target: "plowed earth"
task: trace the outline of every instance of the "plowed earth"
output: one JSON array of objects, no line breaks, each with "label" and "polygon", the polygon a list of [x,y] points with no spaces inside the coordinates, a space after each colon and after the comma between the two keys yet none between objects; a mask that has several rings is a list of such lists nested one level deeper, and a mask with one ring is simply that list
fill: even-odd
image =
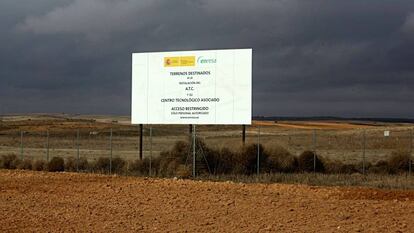
[{"label": "plowed earth", "polygon": [[414,232],[414,191],[393,191],[358,188],[333,188],[298,185],[270,184],[243,184],[227,182],[222,183],[167,179],[155,179],[68,173],[53,173],[0,170],[0,232]]}]

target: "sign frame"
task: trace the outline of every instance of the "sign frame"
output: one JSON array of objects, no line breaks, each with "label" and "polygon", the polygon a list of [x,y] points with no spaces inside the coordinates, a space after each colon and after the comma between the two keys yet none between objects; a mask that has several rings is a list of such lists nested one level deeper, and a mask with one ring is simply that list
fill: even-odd
[{"label": "sign frame", "polygon": [[131,124],[175,124],[230,125],[251,125],[252,115],[252,57],[253,49],[243,49],[198,50],[186,51],[132,53],[132,79]]}]

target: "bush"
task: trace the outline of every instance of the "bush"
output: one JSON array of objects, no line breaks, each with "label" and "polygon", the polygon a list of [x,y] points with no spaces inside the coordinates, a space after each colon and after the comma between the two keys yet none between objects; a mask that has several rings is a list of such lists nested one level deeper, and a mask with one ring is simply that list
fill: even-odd
[{"label": "bush", "polygon": [[110,163],[110,159],[109,158],[101,157],[96,161],[96,162],[94,167],[96,171],[103,173],[108,172],[109,172]]},{"label": "bush", "polygon": [[390,173],[390,171],[389,166],[387,161],[381,160],[374,165],[375,166],[370,166],[368,170],[369,173],[382,174],[386,174]]},{"label": "bush", "polygon": [[277,146],[267,150],[268,158],[267,165],[268,163],[268,171],[271,172],[295,172],[298,168],[298,161],[296,157],[294,156],[288,151],[285,148]]},{"label": "bush", "polygon": [[408,171],[410,159],[410,154],[409,152],[401,151],[394,151],[392,154],[392,155],[388,161],[388,165],[390,173],[399,173]]},{"label": "bush", "polygon": [[[144,158],[141,160],[136,160],[129,164],[128,169],[128,171],[134,175],[142,175],[146,176],[149,175],[150,159],[148,158]],[[151,163],[151,175],[155,175],[159,174],[158,171],[161,170],[160,167],[160,159],[158,158],[152,158]]]},{"label": "bush", "polygon": [[112,159],[112,172],[115,173],[122,173],[120,172],[125,171],[126,161],[121,158],[117,157]]},{"label": "bush", "polygon": [[32,162],[31,160],[26,158],[17,165],[17,169],[28,170],[32,170]]},{"label": "bush", "polygon": [[89,166],[89,164],[86,158],[82,157],[79,158],[79,159],[72,157],[68,157],[65,162],[65,171],[67,171],[76,172],[78,168],[80,170],[78,171],[83,171],[88,170]]},{"label": "bush", "polygon": [[60,172],[64,171],[65,166],[64,165],[64,159],[60,157],[53,157],[49,163],[48,164],[48,171],[51,172]]},{"label": "bush", "polygon": [[257,159],[258,151],[259,149],[260,156],[259,160],[260,164],[260,167],[264,168],[268,167],[266,163],[268,159],[268,155],[267,154],[264,150],[264,148],[260,143],[259,146],[256,144],[250,144],[250,145],[243,147],[240,154],[238,161],[242,167],[243,168],[244,166],[244,173],[247,174],[253,174],[257,172]]},{"label": "bush", "polygon": [[324,164],[325,172],[331,174],[349,174],[358,173],[359,171],[354,164],[345,164],[339,161],[327,161],[327,160],[323,162]]},{"label": "bush", "polygon": [[176,169],[176,173],[175,175],[180,178],[187,178],[191,177],[192,173],[190,167],[188,166],[186,166],[182,164],[180,164]]},{"label": "bush", "polygon": [[[152,169],[152,171],[157,171],[159,175],[166,177],[170,177],[175,176],[177,168],[180,164],[184,164],[189,161],[189,158],[191,146],[190,144],[184,141],[179,141],[175,143],[173,148],[169,151],[165,151],[161,152],[160,157],[154,160],[153,161],[152,167],[157,169]],[[204,150],[206,147],[204,143],[201,139],[197,138],[197,144],[202,146]],[[149,170],[149,164],[147,164],[146,169]],[[154,172],[151,173],[155,174]]]},{"label": "bush", "polygon": [[143,160],[136,160],[129,164],[129,171],[134,175],[148,175],[149,173],[149,159],[148,161],[145,157]]},{"label": "bush", "polygon": [[16,155],[12,154],[10,155],[3,155],[1,161],[1,168],[8,169],[16,169],[19,165],[21,162],[21,161]]},{"label": "bush", "polygon": [[[187,142],[183,141],[177,141],[171,151],[168,152],[163,154],[164,157],[173,158],[177,160],[178,160],[179,163],[185,163],[190,152],[190,147],[191,147]],[[204,144],[200,139],[198,139],[199,141],[197,142]]]},{"label": "bush", "polygon": [[218,174],[228,174],[234,172],[236,167],[236,161],[238,156],[237,153],[236,153],[225,147],[224,147],[217,150],[210,150],[208,154],[206,155],[208,163],[212,173],[217,175]]},{"label": "bush", "polygon": [[32,165],[32,170],[37,171],[42,171],[47,170],[47,163],[43,160],[35,160]]},{"label": "bush", "polygon": [[173,160],[169,162],[165,168],[164,172],[163,170],[163,175],[168,177],[172,177],[176,175],[177,168],[178,168],[180,164],[177,160]]},{"label": "bush", "polygon": [[85,171],[89,169],[89,164],[88,160],[84,157],[80,157],[78,163],[78,164],[79,171]]},{"label": "bush", "polygon": [[75,158],[73,157],[68,157],[66,160],[65,164],[64,165],[65,169],[63,170],[68,171],[72,172],[77,171],[76,162],[77,162]]},{"label": "bush", "polygon": [[[325,170],[323,162],[320,159],[318,155],[311,151],[305,151],[299,156],[298,161],[298,166],[300,171],[305,172],[312,172],[315,170],[317,172],[324,172]],[[314,168],[314,164],[315,166],[316,164],[315,169]]]}]

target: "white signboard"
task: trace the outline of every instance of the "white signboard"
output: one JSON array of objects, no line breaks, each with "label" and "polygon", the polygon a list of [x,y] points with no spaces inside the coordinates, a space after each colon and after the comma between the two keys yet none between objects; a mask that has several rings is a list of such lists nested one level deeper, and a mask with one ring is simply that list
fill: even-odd
[{"label": "white signboard", "polygon": [[236,49],[232,50],[215,50],[168,52],[144,53],[133,53],[132,58],[132,107],[131,111],[133,124],[251,124],[252,98],[252,49]]},{"label": "white signboard", "polygon": [[386,130],[385,132],[384,130],[384,137],[389,137],[390,135],[390,131]]}]

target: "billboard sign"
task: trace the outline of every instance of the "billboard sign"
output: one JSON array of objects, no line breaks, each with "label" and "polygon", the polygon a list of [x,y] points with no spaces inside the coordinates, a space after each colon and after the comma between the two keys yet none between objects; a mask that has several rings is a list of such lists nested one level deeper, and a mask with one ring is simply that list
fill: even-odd
[{"label": "billboard sign", "polygon": [[132,124],[251,124],[252,98],[252,49],[230,49],[228,50],[211,50],[167,52],[136,53],[132,54],[132,101],[131,118]]}]

